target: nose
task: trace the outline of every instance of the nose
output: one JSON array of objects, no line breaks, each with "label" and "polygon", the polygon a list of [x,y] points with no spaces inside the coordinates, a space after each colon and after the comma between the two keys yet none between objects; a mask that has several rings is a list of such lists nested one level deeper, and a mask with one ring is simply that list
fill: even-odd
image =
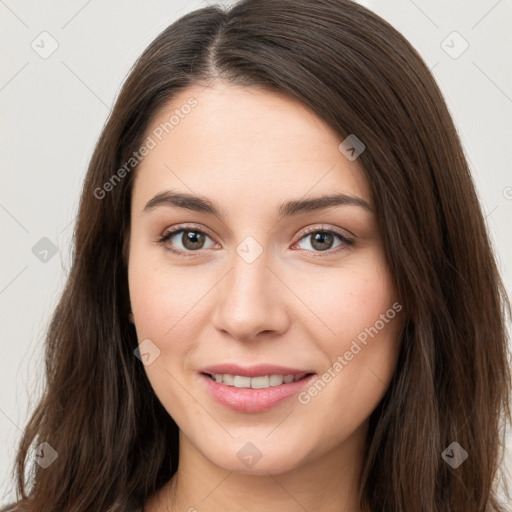
[{"label": "nose", "polygon": [[264,251],[255,261],[249,262],[245,260],[237,254],[234,255],[231,268],[216,288],[216,305],[213,315],[213,321],[216,329],[228,334],[240,341],[248,341],[282,335],[288,329],[290,321],[287,305],[292,293],[285,285],[281,276],[278,276],[276,271],[271,268],[272,264]]}]

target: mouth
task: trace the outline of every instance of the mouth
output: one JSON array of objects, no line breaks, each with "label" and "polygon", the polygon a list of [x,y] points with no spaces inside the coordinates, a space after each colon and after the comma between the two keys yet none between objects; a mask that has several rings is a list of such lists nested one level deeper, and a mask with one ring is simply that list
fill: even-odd
[{"label": "mouth", "polygon": [[248,389],[266,389],[268,388],[299,381],[309,376],[313,375],[313,373],[304,373],[283,375],[275,374],[256,376],[252,377],[248,376],[228,374],[218,374],[202,373],[216,382],[224,384],[232,387]]},{"label": "mouth", "polygon": [[268,411],[295,396],[315,379],[317,373],[292,370],[288,370],[282,373],[261,373],[245,371],[242,373],[253,373],[253,375],[241,375],[237,373],[227,373],[203,372],[199,373],[202,382],[211,398],[221,405],[231,410],[243,413],[259,413]]}]

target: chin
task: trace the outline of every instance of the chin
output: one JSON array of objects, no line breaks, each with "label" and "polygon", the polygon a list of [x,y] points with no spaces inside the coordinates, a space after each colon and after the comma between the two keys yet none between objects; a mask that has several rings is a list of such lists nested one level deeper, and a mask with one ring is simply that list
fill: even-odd
[{"label": "chin", "polygon": [[234,441],[228,446],[217,446],[215,451],[212,450],[212,446],[204,447],[207,449],[201,453],[215,465],[229,471],[242,474],[263,476],[269,473],[276,474],[287,472],[299,466],[302,459],[297,447],[292,445],[286,446],[282,444],[278,446],[267,441],[269,440],[262,439],[253,442],[249,441],[243,442]]}]

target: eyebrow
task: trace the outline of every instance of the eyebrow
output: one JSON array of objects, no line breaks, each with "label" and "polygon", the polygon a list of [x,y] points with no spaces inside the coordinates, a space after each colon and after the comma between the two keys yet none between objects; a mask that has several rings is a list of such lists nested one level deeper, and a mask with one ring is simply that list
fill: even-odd
[{"label": "eyebrow", "polygon": [[[335,206],[351,205],[360,207],[368,211],[373,212],[373,207],[367,202],[361,198],[345,194],[339,193],[332,195],[322,195],[317,197],[306,199],[294,200],[281,204],[278,209],[279,218],[282,218],[325,209]],[[143,211],[147,212],[161,206],[176,207],[214,215],[221,218],[225,217],[225,213],[216,202],[202,196],[198,196],[180,192],[170,191],[165,191],[159,193],[148,201]]]}]

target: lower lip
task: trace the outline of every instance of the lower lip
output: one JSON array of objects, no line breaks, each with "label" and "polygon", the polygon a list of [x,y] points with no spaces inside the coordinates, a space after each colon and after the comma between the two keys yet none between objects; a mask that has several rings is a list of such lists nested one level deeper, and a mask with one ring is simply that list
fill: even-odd
[{"label": "lower lip", "polygon": [[266,411],[297,394],[315,378],[315,374],[311,374],[298,381],[262,389],[244,388],[239,388],[220,383],[210,378],[208,375],[200,374],[200,375],[212,397],[221,404],[229,408],[240,412],[255,413]]}]

